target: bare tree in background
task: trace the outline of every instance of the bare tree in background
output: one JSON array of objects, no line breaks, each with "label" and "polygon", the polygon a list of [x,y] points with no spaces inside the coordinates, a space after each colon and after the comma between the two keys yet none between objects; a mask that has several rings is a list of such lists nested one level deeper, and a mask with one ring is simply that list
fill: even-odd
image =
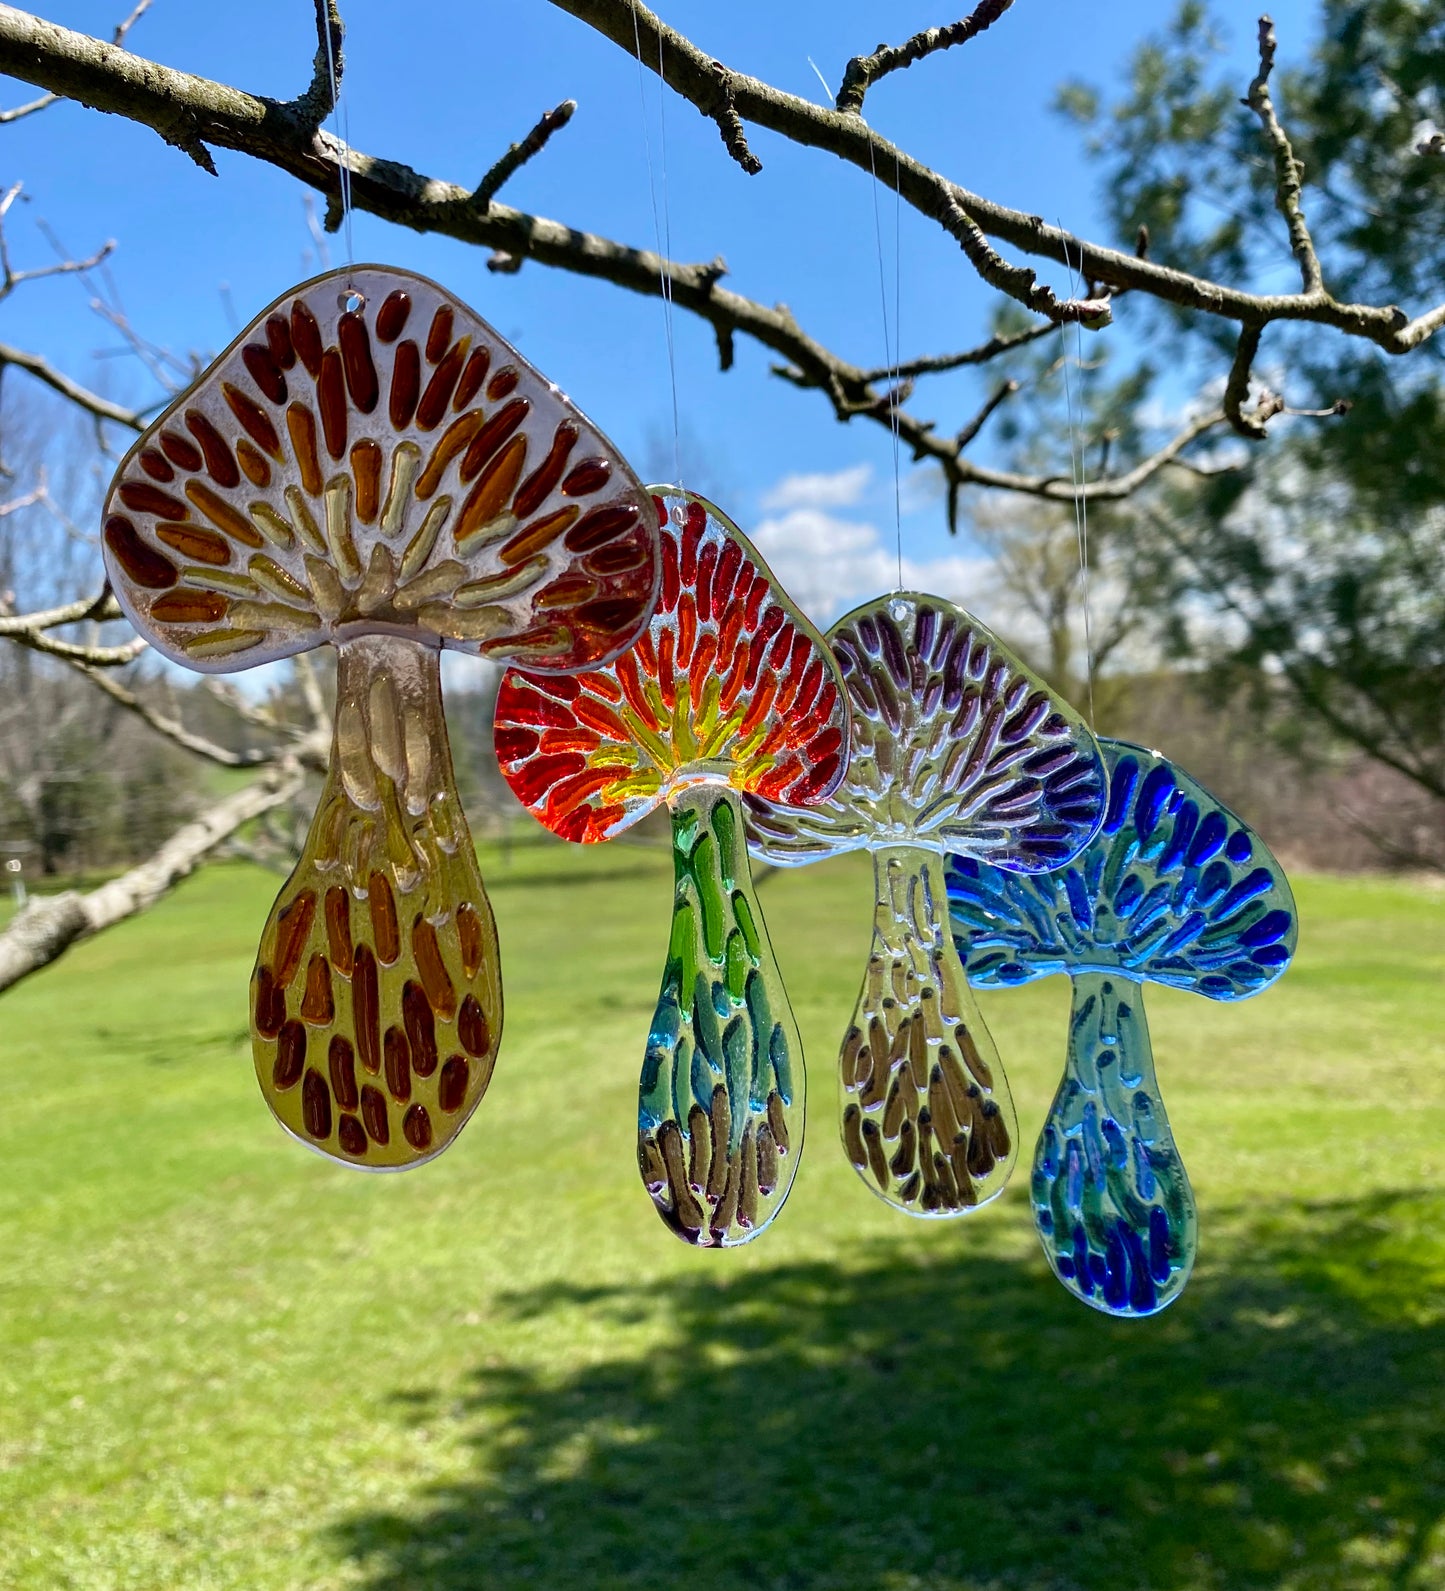
[{"label": "bare tree in background", "polygon": [[[510,273],[529,261],[670,301],[713,327],[722,369],[731,368],[739,335],[772,351],[776,377],[823,398],[840,422],[859,420],[892,430],[914,459],[940,471],[952,524],[962,490],[979,487],[1048,505],[1119,503],[1171,472],[1212,473],[1224,468],[1214,443],[1224,435],[1259,442],[1290,404],[1254,378],[1254,364],[1270,326],[1303,323],[1404,356],[1445,327],[1445,303],[1411,316],[1393,305],[1337,299],[1322,272],[1301,203],[1301,171],[1269,93],[1276,45],[1273,26],[1261,19],[1258,69],[1245,98],[1260,127],[1260,155],[1273,164],[1280,230],[1299,268],[1297,291],[1265,294],[1151,260],[1145,232],[1125,250],[1079,237],[969,190],[884,137],[863,119],[864,99],[881,79],[975,40],[1008,13],[1013,0],[983,0],[968,17],[850,60],[834,106],[824,107],[727,68],[635,0],[551,0],[650,70],[720,129],[723,159],[755,179],[763,168],[747,142],[750,124],[853,165],[940,228],[1007,309],[973,348],[922,353],[885,370],[858,365],[809,334],[789,310],[730,290],[722,260],[688,264],[498,202],[498,191],[567,127],[576,103],[565,100],[506,150],[474,187],[427,176],[384,156],[346,148],[325,130],[342,64],[343,24],[335,0],[315,0],[318,46],[305,90],[283,103],[162,66],[131,54],[129,34],[151,3],[143,0],[105,42],[0,3],[0,70],[37,87],[40,97],[0,113],[0,124],[36,114],[65,97],[146,126],[212,173],[211,147],[234,149],[285,171],[326,197],[326,227],[340,226],[343,177],[355,207],[416,231],[435,232],[489,250],[492,269]],[[86,531],[86,559],[62,580],[51,571],[5,590],[0,639],[71,673],[171,745],[215,766],[256,770],[254,779],[192,815],[146,861],[99,890],[39,900],[0,934],[0,990],[58,957],[69,944],[145,907],[249,820],[276,810],[326,754],[329,726],[322,688],[303,662],[297,667],[301,713],[282,713],[214,685],[211,694],[247,731],[233,744],[187,723],[161,689],[132,677],[144,643],[124,632]],[[1082,485],[1052,469],[1001,469],[978,459],[976,445],[1021,386],[1012,376],[946,423],[925,417],[918,403],[935,378],[994,366],[1067,327],[1099,329],[1128,294],[1231,329],[1232,351],[1210,390],[1169,435],[1084,430],[1092,467]],[[0,375],[14,368],[87,419],[102,455],[114,455],[148,418],[90,390],[33,351],[0,344]],[[99,307],[154,378],[163,400],[190,371],[144,342],[100,294]],[[14,514],[47,512],[45,479],[5,474]],[[15,193],[0,208],[0,302],[37,273],[12,270],[2,228]],[[104,249],[90,260],[61,259],[42,269],[86,274],[102,267]],[[1076,294],[1050,288],[1027,259],[1082,283]],[[1309,407],[1333,412],[1335,393]]]}]

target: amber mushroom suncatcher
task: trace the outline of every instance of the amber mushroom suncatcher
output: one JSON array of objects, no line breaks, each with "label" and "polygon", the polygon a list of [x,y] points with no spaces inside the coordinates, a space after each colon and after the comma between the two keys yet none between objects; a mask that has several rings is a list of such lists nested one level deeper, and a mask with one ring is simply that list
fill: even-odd
[{"label": "amber mushroom suncatcher", "polygon": [[120,465],[106,503],[103,539],[108,573],[125,612],[165,657],[198,671],[235,671],[330,643],[337,648],[337,702],[330,767],[301,860],[281,891],[263,935],[252,987],[253,1052],[263,1094],[280,1123],[304,1142],[342,1161],[374,1170],[415,1165],[453,1140],[491,1080],[503,1015],[495,926],[455,787],[440,694],[440,650],[447,647],[544,671],[598,666],[631,642],[651,615],[659,576],[657,526],[650,499],[610,443],[486,323],[434,282],[397,269],[363,265],[321,276],[279,298],[148,428]]},{"label": "amber mushroom suncatcher", "polygon": [[605,841],[664,804],[671,814],[675,879],[674,912],[665,972],[648,1039],[639,1093],[638,1156],[643,1179],[664,1221],[684,1240],[702,1246],[732,1246],[757,1235],[778,1212],[793,1180],[802,1144],[805,1081],[800,1041],[751,880],[740,801],[743,792],[799,804],[823,798],[843,776],[847,757],[847,718],[840,674],[822,638],[786,597],[746,538],[711,504],[675,489],[658,488],[657,513],[662,526],[662,590],[656,614],[634,648],[609,666],[566,678],[508,670],[496,709],[496,749],[503,773],[523,803],[547,826],[571,841]]},{"label": "amber mushroom suncatcher", "polygon": [[1035,873],[1061,865],[1085,845],[1105,814],[1106,784],[1100,750],[1088,727],[977,620],[941,598],[901,592],[879,597],[839,620],[828,636],[842,670],[850,703],[853,754],[846,780],[810,809],[792,810],[749,799],[747,813],[753,850],[777,865],[798,865],[854,849],[869,849],[874,861],[875,905],[872,950],[840,1059],[841,1133],[846,1154],[862,1179],[886,1201],[914,1215],[949,1216],[978,1207],[1001,1192],[1016,1158],[1017,1128],[1007,1082],[952,943],[943,873],[945,851],[979,856],[1007,869]]}]

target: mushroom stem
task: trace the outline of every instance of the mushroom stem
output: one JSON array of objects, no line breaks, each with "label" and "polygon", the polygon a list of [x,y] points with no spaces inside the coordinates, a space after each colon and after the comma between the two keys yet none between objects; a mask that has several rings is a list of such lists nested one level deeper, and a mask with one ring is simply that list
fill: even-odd
[{"label": "mushroom stem", "polygon": [[700,1246],[735,1246],[756,1237],[775,1217],[790,1189],[803,1144],[805,1080],[800,1039],[765,928],[749,869],[742,814],[736,793],[726,785],[707,783],[680,790],[671,800],[675,880],[674,908],[666,967],[649,1037],[639,1092],[638,1166],[661,1217],[684,1241]]},{"label": "mushroom stem", "polygon": [[1016,1156],[1017,1124],[1007,1083],[948,929],[943,856],[915,846],[895,846],[874,851],[876,901],[872,949],[855,1012],[840,1055],[842,1138],[848,1158],[868,1186],[887,1202],[915,1216],[950,1216],[964,1213],[996,1197],[1006,1184]]},{"label": "mushroom stem", "polygon": [[489,1084],[503,1021],[496,929],[455,785],[442,707],[438,651],[397,635],[364,635],[340,644],[331,764],[300,861],[280,892],[262,937],[252,988],[254,1060],[263,1095],[283,1128],[326,1155],[366,1169],[399,1169],[432,1157],[455,1137]]},{"label": "mushroom stem", "polygon": [[1197,1240],[1197,1213],[1187,1174],[1177,1151],[1158,1087],[1140,986],[1109,973],[1087,972],[1074,975],[1067,1066],[1035,1151],[1031,1190],[1037,1228],[1050,1264],[1063,1284],[1090,1306],[1121,1317],[1149,1315],[1165,1307],[1182,1291],[1193,1265]]}]

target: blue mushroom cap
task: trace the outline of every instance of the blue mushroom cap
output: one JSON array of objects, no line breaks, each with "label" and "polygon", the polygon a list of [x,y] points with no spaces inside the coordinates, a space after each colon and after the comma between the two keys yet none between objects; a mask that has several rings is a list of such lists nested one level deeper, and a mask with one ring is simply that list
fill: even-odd
[{"label": "blue mushroom cap", "polygon": [[981,987],[1007,987],[1058,972],[1107,971],[1137,982],[1157,982],[1226,1001],[1249,997],[1279,977],[1293,956],[1297,934],[1295,903],[1282,869],[1258,837],[1189,776],[1158,755],[1122,741],[1100,740],[1110,772],[1110,798],[1103,825],[1089,845],[1068,866],[1049,874],[1012,874],[967,857],[950,857],[946,874],[953,933],[970,981]]}]

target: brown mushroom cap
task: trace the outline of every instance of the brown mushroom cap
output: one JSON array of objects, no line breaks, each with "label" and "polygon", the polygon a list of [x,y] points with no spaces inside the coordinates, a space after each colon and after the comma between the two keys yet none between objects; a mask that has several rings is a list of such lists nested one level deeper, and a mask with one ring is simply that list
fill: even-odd
[{"label": "brown mushroom cap", "polygon": [[276,300],[142,436],[119,467],[106,502],[103,539],[107,571],[123,609],[163,654],[195,670],[230,671],[364,633],[395,633],[543,671],[579,669],[605,663],[630,644],[650,616],[660,579],[657,525],[647,493],[606,438],[482,319],[435,283],[394,267],[360,266],[323,275]]}]

